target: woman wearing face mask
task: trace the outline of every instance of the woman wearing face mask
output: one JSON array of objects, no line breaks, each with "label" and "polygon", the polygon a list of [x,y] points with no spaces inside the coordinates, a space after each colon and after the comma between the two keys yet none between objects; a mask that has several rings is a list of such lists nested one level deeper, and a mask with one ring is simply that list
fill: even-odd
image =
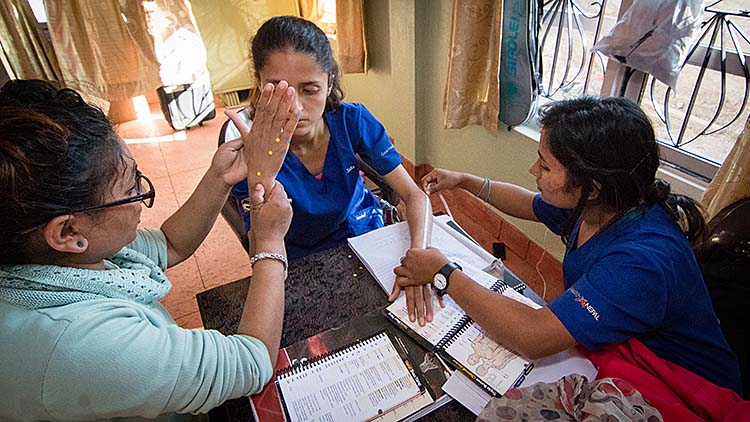
[{"label": "woman wearing face mask", "polygon": [[[260,87],[285,81],[297,90],[301,115],[295,131],[280,141],[290,143],[289,152],[277,177],[293,201],[294,217],[285,240],[290,260],[346,243],[347,238],[359,235],[383,226],[383,211],[377,199],[365,185],[358,171],[356,154],[376,170],[405,203],[412,247],[420,247],[428,199],[401,165],[402,159],[390,141],[383,125],[361,104],[344,102],[339,70],[326,35],[312,22],[294,16],[277,16],[266,21],[253,37],[251,50],[256,86]],[[252,222],[250,216],[241,210],[240,202],[247,197],[247,183],[242,181],[233,188],[232,193],[247,229]],[[432,312],[430,307],[422,308],[419,317],[422,321],[431,319]],[[415,296],[430,295],[430,289],[410,287]],[[243,126],[240,118],[230,115],[235,125]],[[431,300],[421,302],[430,305]],[[397,296],[399,288],[392,295]]]},{"label": "woman wearing face mask", "polygon": [[[172,287],[163,270],[188,258],[208,234],[233,184],[248,177],[245,158],[259,156],[252,148],[268,146],[283,130],[292,131],[297,121],[294,89],[265,92],[258,110],[259,126],[241,139],[224,144],[215,154],[208,170],[191,197],[158,229],[138,229],[142,205],[151,207],[157,194],[102,111],[86,103],[74,90],[58,89],[46,81],[9,81],[0,90],[0,327],[0,420],[188,420],[192,413],[204,413],[226,400],[256,393],[269,381],[277,354],[282,326],[286,262],[283,238],[293,214],[281,184],[274,185],[264,202],[264,185],[256,184],[251,197],[254,241],[253,280],[236,336],[225,336],[213,330],[190,330],[179,327],[159,301]],[[251,168],[268,167],[265,162],[247,160]]]},{"label": "woman wearing face mask", "polygon": [[579,344],[591,350],[635,338],[658,356],[681,366],[720,386],[740,392],[741,388],[737,360],[724,339],[689,242],[701,234],[704,223],[700,210],[690,198],[670,193],[669,185],[655,177],[659,162],[658,149],[650,122],[638,106],[623,98],[594,98],[588,97],[558,102],[542,108],[540,121],[542,129],[537,159],[529,170],[536,178],[538,193],[507,183],[492,181],[468,174],[438,169],[425,176],[422,182],[429,193],[458,187],[477,193],[502,212],[523,219],[541,222],[562,238],[566,246],[563,268],[565,292],[545,307],[535,310],[484,289],[466,276],[436,249],[408,251],[401,267],[395,269],[397,285],[431,285],[436,274],[443,274],[448,281],[438,292],[448,294],[497,341],[535,360]]}]

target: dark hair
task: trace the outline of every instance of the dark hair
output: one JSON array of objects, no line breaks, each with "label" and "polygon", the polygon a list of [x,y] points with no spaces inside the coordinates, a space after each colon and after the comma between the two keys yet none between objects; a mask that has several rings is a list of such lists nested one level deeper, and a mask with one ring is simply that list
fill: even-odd
[{"label": "dark hair", "polygon": [[599,98],[587,96],[548,104],[540,109],[540,121],[552,154],[567,170],[569,188],[581,188],[582,195],[563,239],[567,244],[573,226],[585,206],[590,204],[589,195],[596,188],[598,192],[596,203],[619,214],[635,207],[645,208],[657,203],[661,205],[676,222],[685,221],[687,226],[684,231],[690,240],[698,238],[702,233],[705,223],[700,207],[695,201],[683,195],[671,194],[669,183],[655,177],[660,163],[658,147],[651,122],[638,105],[622,97]]},{"label": "dark hair", "polygon": [[85,102],[79,94],[69,89],[58,89],[49,82],[38,80],[11,80],[0,89],[0,216],[0,264],[19,264],[26,260],[24,253],[32,230],[57,216],[88,207],[98,205],[118,172],[122,171],[123,149],[116,134],[106,116],[101,110]]},{"label": "dark hair", "polygon": [[[340,69],[334,57],[330,43],[325,33],[313,23],[305,19],[293,16],[277,16],[271,18],[262,24],[252,39],[251,46],[251,58],[256,75],[266,64],[269,56],[273,53],[281,51],[291,51],[307,53],[313,57],[315,61],[329,77],[328,81],[331,89],[326,101],[325,111],[335,111],[343,100],[344,94],[341,85]],[[251,95],[253,102],[259,97],[259,87],[255,87]]]}]

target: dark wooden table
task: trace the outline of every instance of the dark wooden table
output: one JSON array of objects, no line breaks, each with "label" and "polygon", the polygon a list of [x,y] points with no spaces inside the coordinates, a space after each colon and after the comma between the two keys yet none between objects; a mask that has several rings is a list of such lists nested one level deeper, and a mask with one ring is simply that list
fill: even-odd
[{"label": "dark wooden table", "polygon": [[[339,326],[373,311],[386,307],[389,303],[385,293],[348,246],[344,245],[303,258],[290,264],[285,289],[285,311],[281,347],[285,347],[318,333]],[[198,306],[206,329],[215,329],[227,335],[236,333],[250,281],[248,278],[208,290],[197,295]],[[210,413],[211,422],[230,422],[249,421],[254,420],[249,400],[243,398],[229,401]],[[427,421],[474,421],[475,415],[453,400],[420,420]],[[524,284],[514,275],[506,273],[506,281],[523,291]]]}]

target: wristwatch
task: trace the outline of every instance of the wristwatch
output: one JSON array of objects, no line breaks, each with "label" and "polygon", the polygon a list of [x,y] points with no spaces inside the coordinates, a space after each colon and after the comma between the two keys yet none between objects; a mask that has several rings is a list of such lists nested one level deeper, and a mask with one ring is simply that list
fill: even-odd
[{"label": "wristwatch", "polygon": [[449,279],[452,272],[456,270],[462,270],[461,266],[454,262],[449,262],[442,267],[438,272],[434,274],[433,278],[432,285],[439,297],[445,294],[449,284]]}]

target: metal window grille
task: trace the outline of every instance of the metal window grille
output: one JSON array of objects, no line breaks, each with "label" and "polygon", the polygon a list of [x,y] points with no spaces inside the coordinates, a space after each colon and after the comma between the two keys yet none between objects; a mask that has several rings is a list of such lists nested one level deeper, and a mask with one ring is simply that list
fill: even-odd
[{"label": "metal window grille", "polygon": [[541,95],[550,100],[555,100],[589,94],[625,96],[639,102],[652,119],[662,148],[662,157],[666,163],[705,180],[711,179],[731,148],[748,117],[750,92],[749,50],[750,10],[741,8],[744,0],[726,0],[705,2],[704,21],[697,42],[691,47],[675,92],[648,75],[631,69],[590,50],[597,40],[606,34],[634,0],[600,0],[586,3],[575,0],[547,0],[543,2],[539,43],[541,62]]}]

